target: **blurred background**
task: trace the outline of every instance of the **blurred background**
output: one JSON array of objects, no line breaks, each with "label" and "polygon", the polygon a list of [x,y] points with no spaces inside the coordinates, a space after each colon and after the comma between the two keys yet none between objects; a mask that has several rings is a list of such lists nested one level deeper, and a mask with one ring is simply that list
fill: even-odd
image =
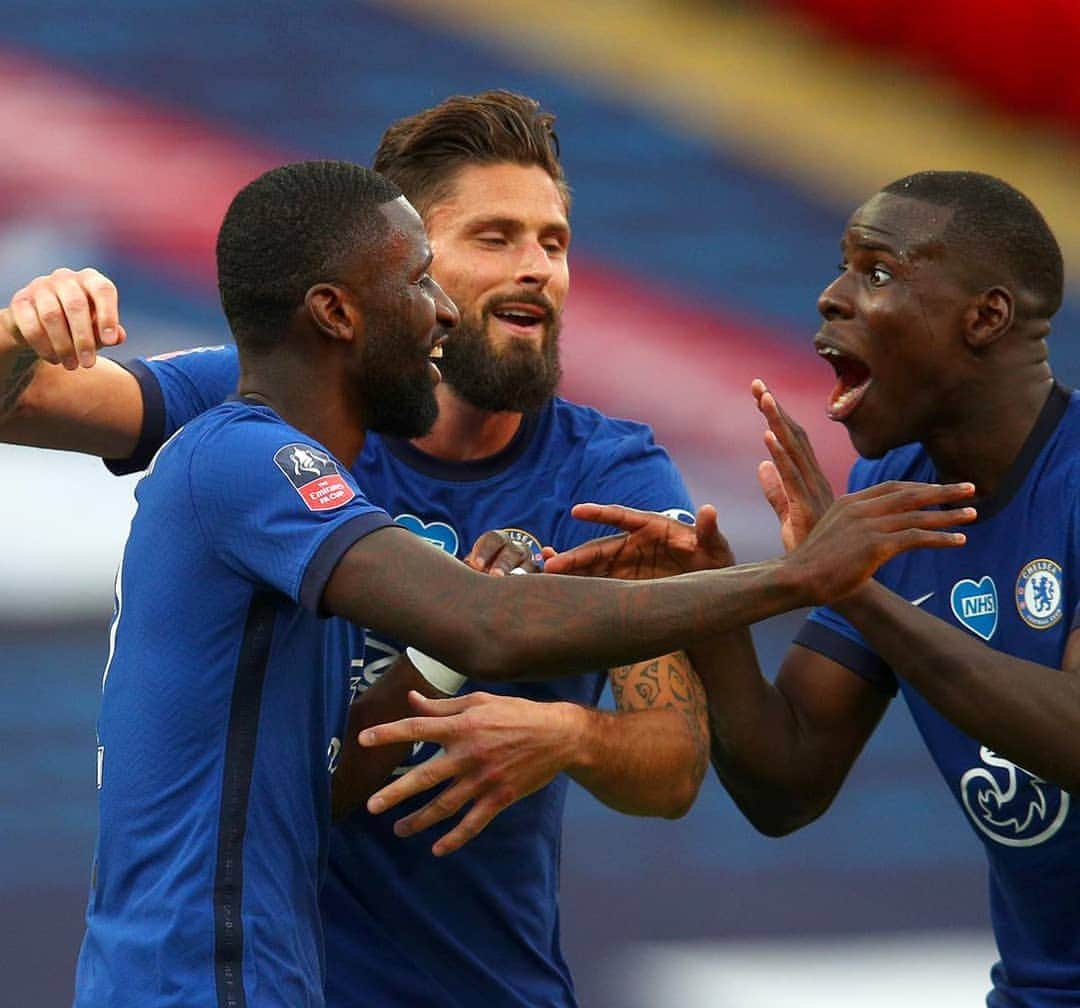
[{"label": "blurred background", "polygon": [[[844,433],[823,418],[832,373],[812,353],[816,294],[835,272],[838,239],[849,211],[887,181],[921,168],[973,168],[999,174],[1026,191],[1044,211],[1072,264],[1070,295],[1051,340],[1056,371],[1069,385],[1078,382],[1080,146],[1080,9],[1070,0],[983,0],[977,11],[962,0],[881,8],[854,0],[725,3],[718,0],[552,0],[529,6],[503,0],[310,0],[305,4],[143,0],[102,4],[6,0],[0,34],[0,302],[32,276],[60,265],[97,265],[117,280],[130,341],[121,357],[225,341],[213,280],[212,239],[231,194],[268,166],[306,156],[368,160],[385,126],[450,94],[501,86],[533,95],[554,111],[574,200],[573,282],[565,336],[566,396],[652,423],[681,466],[698,502],[713,501],[742,560],[776,553],[775,523],[755,484],[762,437],[747,385],[760,374],[809,429],[838,490],[851,457]],[[712,779],[691,814],[675,824],[620,817],[575,791],[564,828],[564,939],[584,1003],[592,1008],[980,1005],[993,952],[987,928],[982,854],[897,701],[832,810],[818,823],[782,841],[757,837]],[[95,460],[0,446],[0,876],[0,1005],[48,1007],[68,1004],[95,827],[94,727],[114,572],[130,515],[132,480],[113,480]],[[795,615],[756,628],[765,661],[772,669],[800,619]]]}]

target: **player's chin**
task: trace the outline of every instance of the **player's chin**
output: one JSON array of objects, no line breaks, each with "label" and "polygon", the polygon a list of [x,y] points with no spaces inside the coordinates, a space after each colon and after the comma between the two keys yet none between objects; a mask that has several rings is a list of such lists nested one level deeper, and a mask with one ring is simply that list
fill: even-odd
[{"label": "player's chin", "polygon": [[894,435],[865,415],[856,414],[843,421],[853,447],[863,459],[879,459],[892,449],[910,441],[899,435]]}]

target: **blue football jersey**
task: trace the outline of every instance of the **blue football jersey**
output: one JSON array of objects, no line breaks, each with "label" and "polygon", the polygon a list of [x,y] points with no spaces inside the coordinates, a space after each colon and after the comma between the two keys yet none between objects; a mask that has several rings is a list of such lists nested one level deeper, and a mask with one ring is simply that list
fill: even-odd
[{"label": "blue football jersey", "polygon": [[235,400],[206,413],[178,431],[158,453],[136,491],[137,507],[120,569],[98,729],[99,834],[84,938],[76,977],[76,1008],[189,1008],[195,1004],[237,1008],[317,1008],[324,1003],[323,948],[318,901],[327,850],[330,769],[340,747],[354,637],[344,621],[319,616],[321,593],[334,566],[353,542],[391,523],[319,444],[283,422],[271,409]]},{"label": "blue football jersey", "polygon": [[[333,1008],[373,1006],[575,1005],[572,980],[560,948],[558,891],[561,831],[567,779],[562,777],[502,812],[477,838],[449,858],[435,859],[429,851],[434,838],[451,827],[447,822],[419,836],[399,838],[392,833],[392,821],[427,802],[430,793],[379,818],[359,810],[332,832],[328,879],[323,895],[327,958],[327,1004]],[[370,499],[431,544],[461,558],[483,532],[499,527],[536,553],[543,544],[564,550],[611,531],[571,519],[569,507],[581,501],[617,502],[644,509],[677,512],[692,520],[690,496],[670,459],[643,424],[609,418],[592,409],[556,398],[540,411],[527,416],[513,441],[492,458],[454,463],[431,457],[403,440],[370,434],[353,472]],[[235,351],[225,349],[132,363],[146,402],[144,453],[196,410],[210,406],[232,390],[237,380]],[[604,669],[594,673],[535,683],[486,684],[483,689],[538,700],[567,700],[592,705],[599,700],[605,681]],[[391,664],[401,644],[369,635],[365,652],[355,654],[353,688],[361,692]],[[427,744],[414,753],[411,764],[431,757],[438,750]],[[120,472],[146,463],[139,457],[112,466]]]},{"label": "blue football jersey", "polygon": [[[993,989],[986,1002],[993,1008],[1057,1008],[1080,1005],[1080,819],[1068,793],[1003,758],[947,721],[912,687],[892,673],[851,626],[830,609],[815,610],[797,639],[892,692],[899,686],[930,752],[988,857],[991,917],[1001,959],[992,970]],[[878,571],[879,582],[953,626],[959,626],[998,651],[1059,669],[1080,598],[1080,395],[1055,387],[1027,442],[996,495],[978,502],[979,521],[964,527],[968,542],[962,549],[911,551],[896,558]],[[858,460],[851,475],[851,491],[887,480],[937,481],[933,464],[920,445],[908,445],[876,461]]]}]

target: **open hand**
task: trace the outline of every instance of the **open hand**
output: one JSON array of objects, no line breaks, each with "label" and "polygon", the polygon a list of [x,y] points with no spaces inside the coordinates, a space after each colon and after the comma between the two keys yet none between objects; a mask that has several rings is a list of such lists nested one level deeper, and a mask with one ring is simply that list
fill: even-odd
[{"label": "open hand", "polygon": [[899,553],[918,548],[945,548],[965,545],[964,533],[945,530],[974,521],[978,514],[973,507],[948,507],[973,496],[976,487],[970,483],[944,485],[890,481],[839,498],[827,510],[804,541],[786,556],[784,563],[794,566],[808,588],[814,604],[829,604],[849,594],[870,578],[879,567]]},{"label": "open hand", "polygon": [[789,552],[801,543],[835,498],[832,490],[820,467],[807,434],[781,407],[775,397],[762,380],[756,378],[750,387],[757,406],[769,425],[763,439],[772,459],[762,462],[758,468],[758,479],[765,496],[780,522],[781,539],[785,550]]},{"label": "open hand", "polygon": [[570,513],[577,519],[624,529],[622,533],[593,540],[561,553],[545,550],[544,570],[549,573],[630,579],[648,579],[694,571],[722,568],[734,564],[734,557],[727,541],[719,529],[716,509],[711,505],[703,505],[698,511],[695,524],[691,525],[655,512],[643,511],[619,505],[589,504],[576,504]]},{"label": "open hand", "polygon": [[576,705],[564,703],[539,703],[516,697],[477,692],[444,700],[433,700],[411,691],[408,700],[418,716],[370,727],[358,734],[361,747],[424,741],[440,744],[444,751],[413,768],[371,796],[366,806],[372,814],[381,813],[416,795],[449,781],[453,782],[420,809],[395,822],[394,831],[401,837],[420,832],[455,814],[471,802],[471,806],[457,825],[432,845],[436,857],[454,852],[482,831],[506,807],[541,788],[569,764],[574,745]]}]

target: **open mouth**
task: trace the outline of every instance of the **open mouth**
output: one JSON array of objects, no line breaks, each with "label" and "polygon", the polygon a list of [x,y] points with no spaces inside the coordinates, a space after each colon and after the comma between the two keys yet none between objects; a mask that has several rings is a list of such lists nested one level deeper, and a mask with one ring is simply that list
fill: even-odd
[{"label": "open mouth", "polygon": [[429,360],[437,360],[443,358],[443,344],[449,336],[445,330],[437,330],[437,334],[434,336],[428,356]]},{"label": "open mouth", "polygon": [[859,359],[850,355],[831,345],[820,343],[816,346],[818,353],[831,364],[836,375],[837,381],[830,394],[826,412],[830,419],[837,421],[846,420],[856,409],[871,385],[873,380],[869,367]]},{"label": "open mouth", "polygon": [[549,315],[542,307],[528,304],[505,304],[491,311],[492,316],[506,324],[522,330],[534,332],[543,327]]}]

